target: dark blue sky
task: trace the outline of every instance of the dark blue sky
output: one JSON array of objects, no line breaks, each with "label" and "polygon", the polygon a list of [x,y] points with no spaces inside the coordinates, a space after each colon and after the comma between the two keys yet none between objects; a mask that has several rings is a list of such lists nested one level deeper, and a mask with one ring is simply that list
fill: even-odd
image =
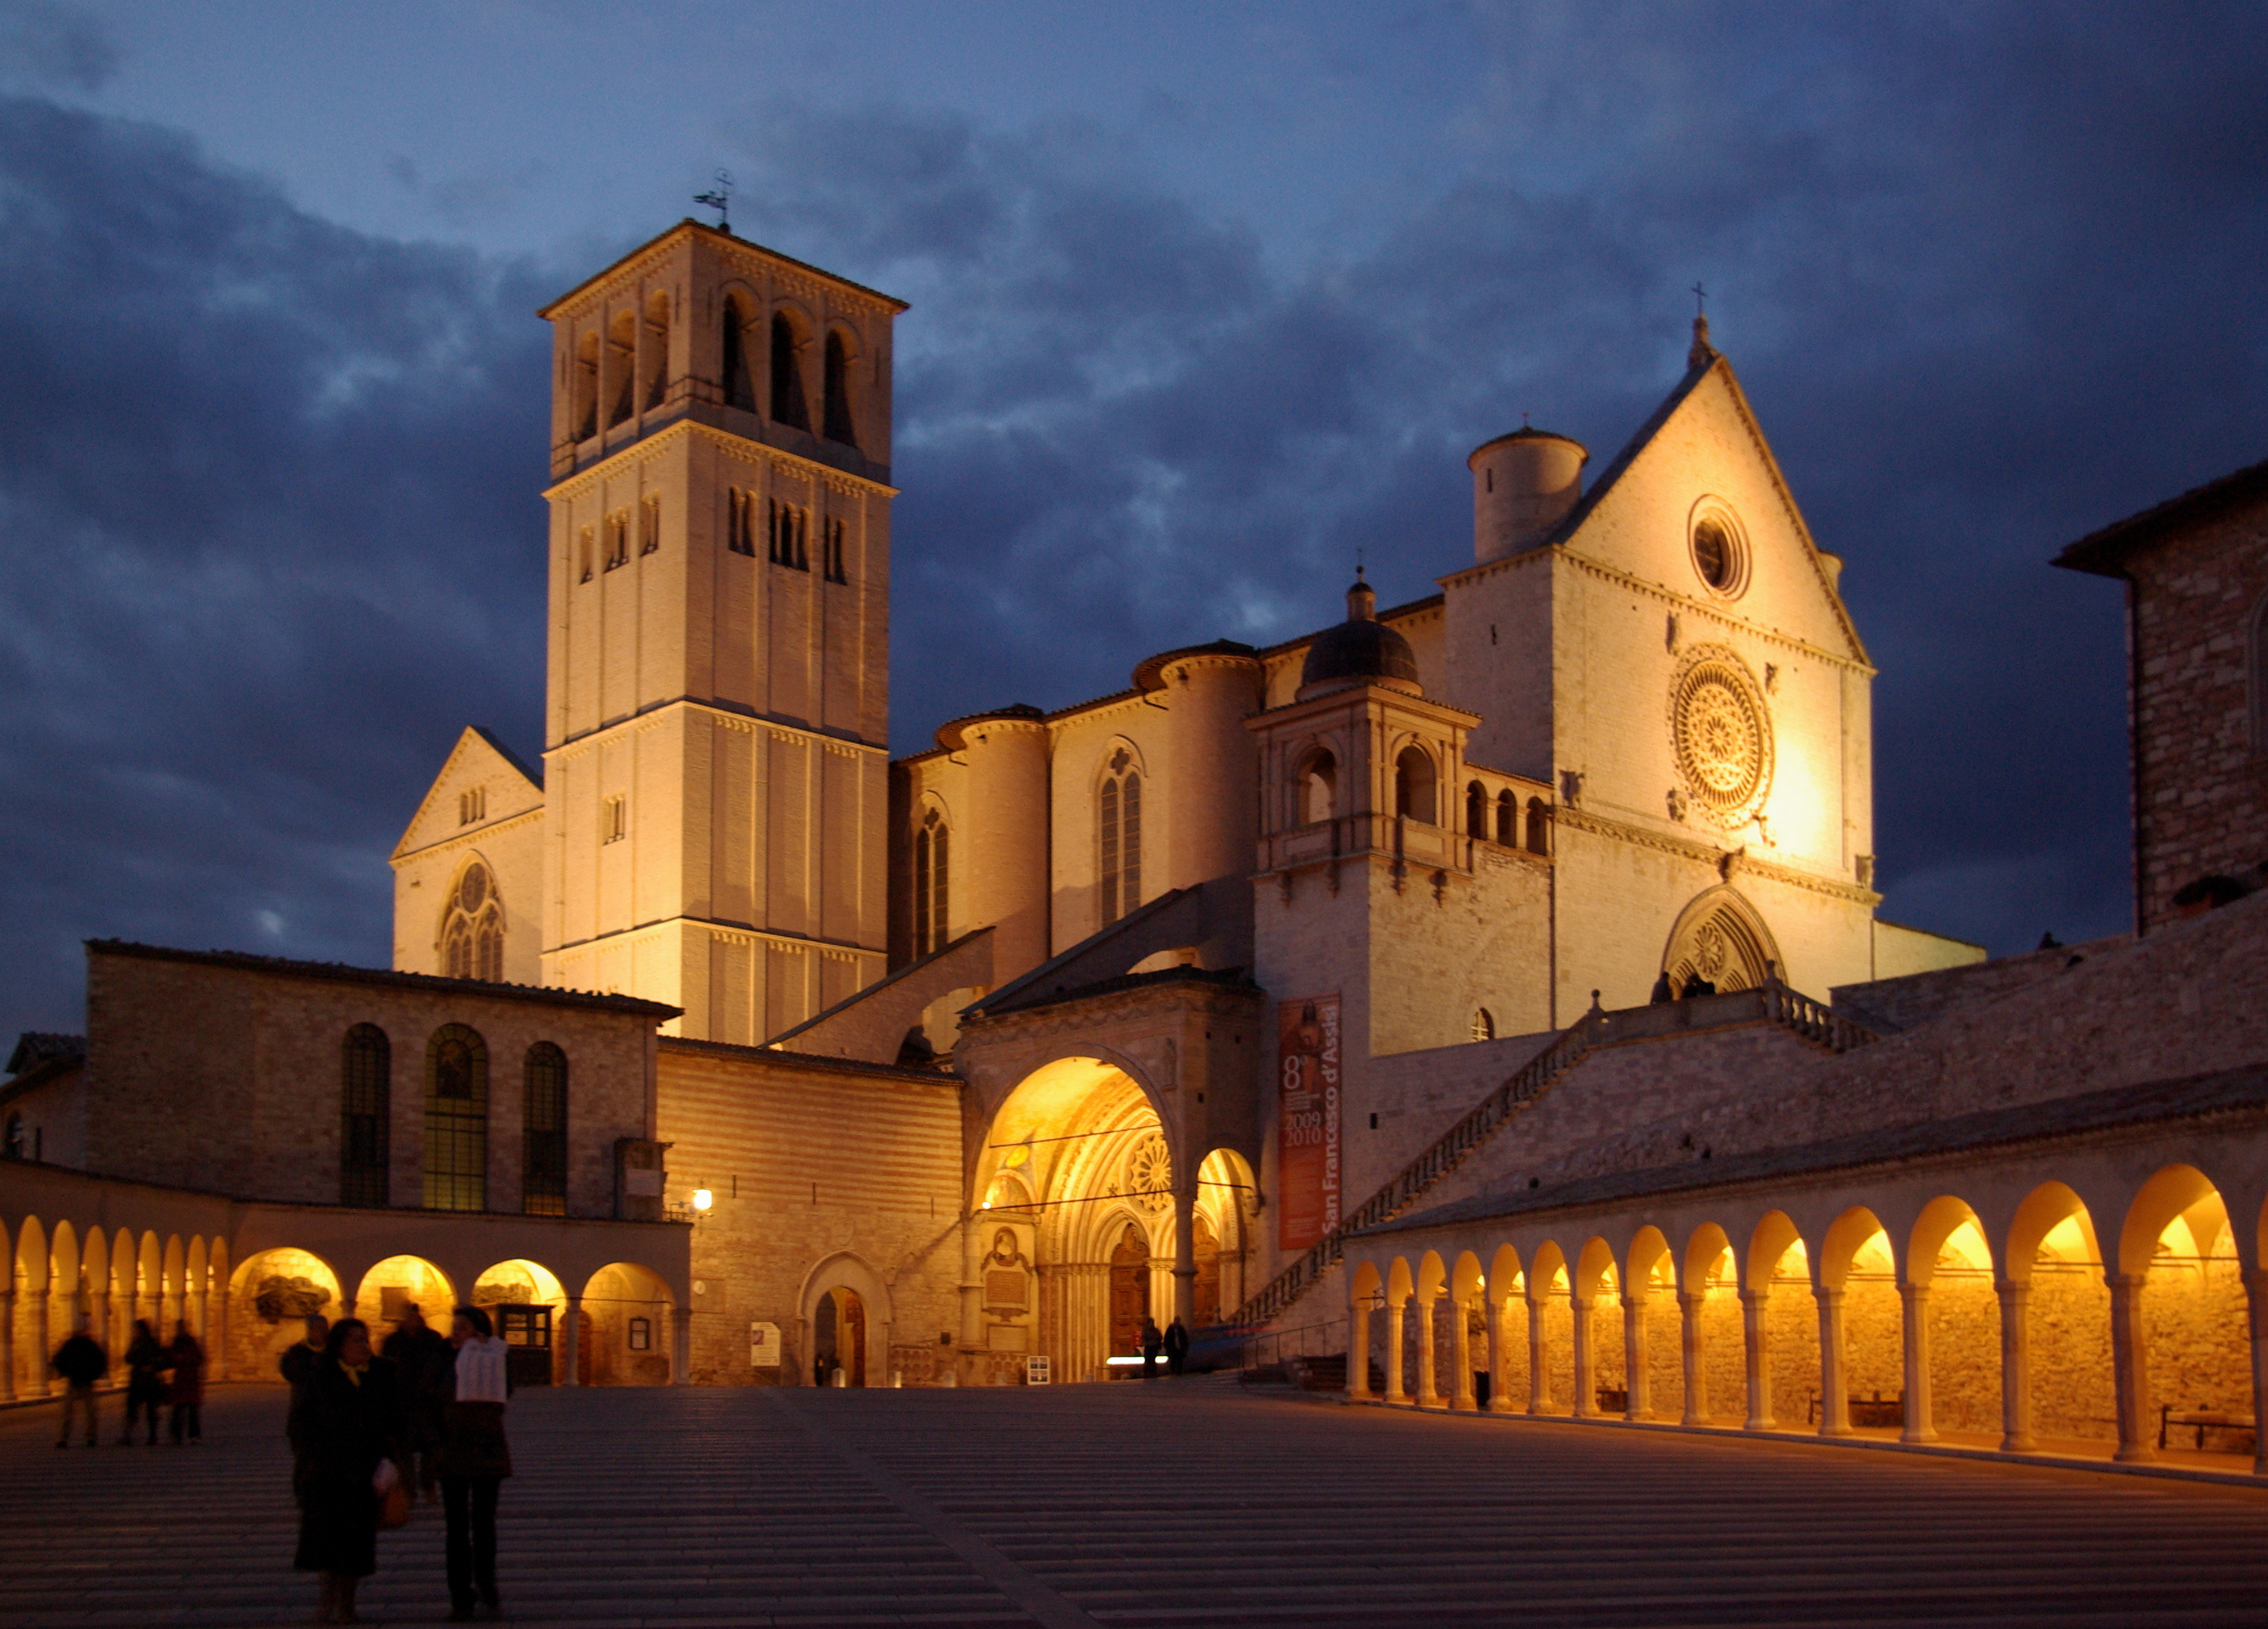
[{"label": "dark blue sky", "polygon": [[1393,600],[1470,557],[1465,451],[1529,414],[1609,457],[1678,375],[1695,279],[1817,537],[1848,561],[1845,589],[1876,661],[1878,837],[1889,915],[2010,949],[2119,929],[2127,914],[2121,641],[2115,588],[2045,568],[2056,547],[2098,525],[2268,453],[2268,31],[2258,6],[1041,5],[70,5],[0,0],[0,797],[9,866],[0,904],[0,1031],[78,1024],[83,937],[108,935],[383,964],[391,846],[459,728],[484,723],[530,756],[540,746],[545,334],[532,308],[676,218],[718,166],[737,175],[741,232],[914,301],[901,327],[894,719],[901,751],[953,714],[1017,698],[1052,705],[1116,688],[1147,651],[1226,635],[1260,642],[1327,620],[1357,546]]}]

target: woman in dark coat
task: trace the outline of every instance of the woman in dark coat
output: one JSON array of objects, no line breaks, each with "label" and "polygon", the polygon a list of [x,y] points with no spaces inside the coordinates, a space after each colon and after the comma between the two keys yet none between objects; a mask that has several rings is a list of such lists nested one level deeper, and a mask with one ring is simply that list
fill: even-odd
[{"label": "woman in dark coat", "polygon": [[381,1460],[401,1464],[402,1427],[393,1365],[372,1354],[366,1324],[350,1317],[330,1325],[323,1355],[313,1363],[303,1425],[305,1452],[300,1532],[294,1567],[322,1575],[322,1591],[316,1621],[356,1623],[355,1594],[360,1580],[375,1571],[375,1540],[380,1501],[374,1481]]},{"label": "woman in dark coat", "polygon": [[166,1391],[161,1377],[172,1361],[166,1346],[158,1340],[148,1319],[136,1319],[134,1325],[134,1335],[124,1357],[129,1369],[126,1423],[119,1445],[131,1445],[137,1413],[147,1415],[147,1444],[155,1445],[158,1435],[160,1406]]},{"label": "woman in dark coat", "polygon": [[501,1480],[513,1473],[503,1420],[511,1389],[505,1342],[494,1337],[486,1310],[470,1306],[455,1309],[446,1359],[440,1367],[441,1439],[438,1464],[446,1523],[446,1559],[453,1622],[472,1619],[477,1602],[493,1619],[501,1611],[496,1577],[496,1514]]},{"label": "woman in dark coat", "polygon": [[203,1389],[204,1351],[185,1319],[177,1322],[177,1332],[166,1357],[173,1374],[168,1391],[171,1405],[170,1433],[175,1446],[182,1445],[185,1440],[192,1444],[201,1442],[201,1416]]}]

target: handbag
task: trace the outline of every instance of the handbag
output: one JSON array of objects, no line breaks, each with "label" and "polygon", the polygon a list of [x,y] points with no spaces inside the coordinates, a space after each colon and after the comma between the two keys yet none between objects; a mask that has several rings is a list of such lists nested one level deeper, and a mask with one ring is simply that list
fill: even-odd
[{"label": "handbag", "polygon": [[382,1530],[401,1528],[409,1521],[413,1508],[409,1486],[392,1462],[382,1460],[373,1480],[378,1486],[379,1499],[378,1526]]}]

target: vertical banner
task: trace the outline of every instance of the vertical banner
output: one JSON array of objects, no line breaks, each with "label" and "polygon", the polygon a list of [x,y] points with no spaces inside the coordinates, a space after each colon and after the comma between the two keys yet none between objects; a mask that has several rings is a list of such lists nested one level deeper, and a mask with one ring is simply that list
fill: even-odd
[{"label": "vertical banner", "polygon": [[1340,1132],[1340,996],[1336,994],[1281,1003],[1279,1009],[1278,1165],[1279,1248],[1301,1251],[1314,1244],[1340,1221],[1341,1156]]}]

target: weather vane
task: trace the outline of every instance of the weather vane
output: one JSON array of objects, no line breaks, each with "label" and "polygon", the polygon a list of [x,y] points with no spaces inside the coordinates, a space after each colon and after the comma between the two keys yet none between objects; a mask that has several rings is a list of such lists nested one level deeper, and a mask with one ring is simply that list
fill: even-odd
[{"label": "weather vane", "polygon": [[713,189],[694,195],[695,203],[717,210],[718,214],[718,230],[729,233],[729,199],[733,182],[728,172],[721,169],[715,172]]}]

